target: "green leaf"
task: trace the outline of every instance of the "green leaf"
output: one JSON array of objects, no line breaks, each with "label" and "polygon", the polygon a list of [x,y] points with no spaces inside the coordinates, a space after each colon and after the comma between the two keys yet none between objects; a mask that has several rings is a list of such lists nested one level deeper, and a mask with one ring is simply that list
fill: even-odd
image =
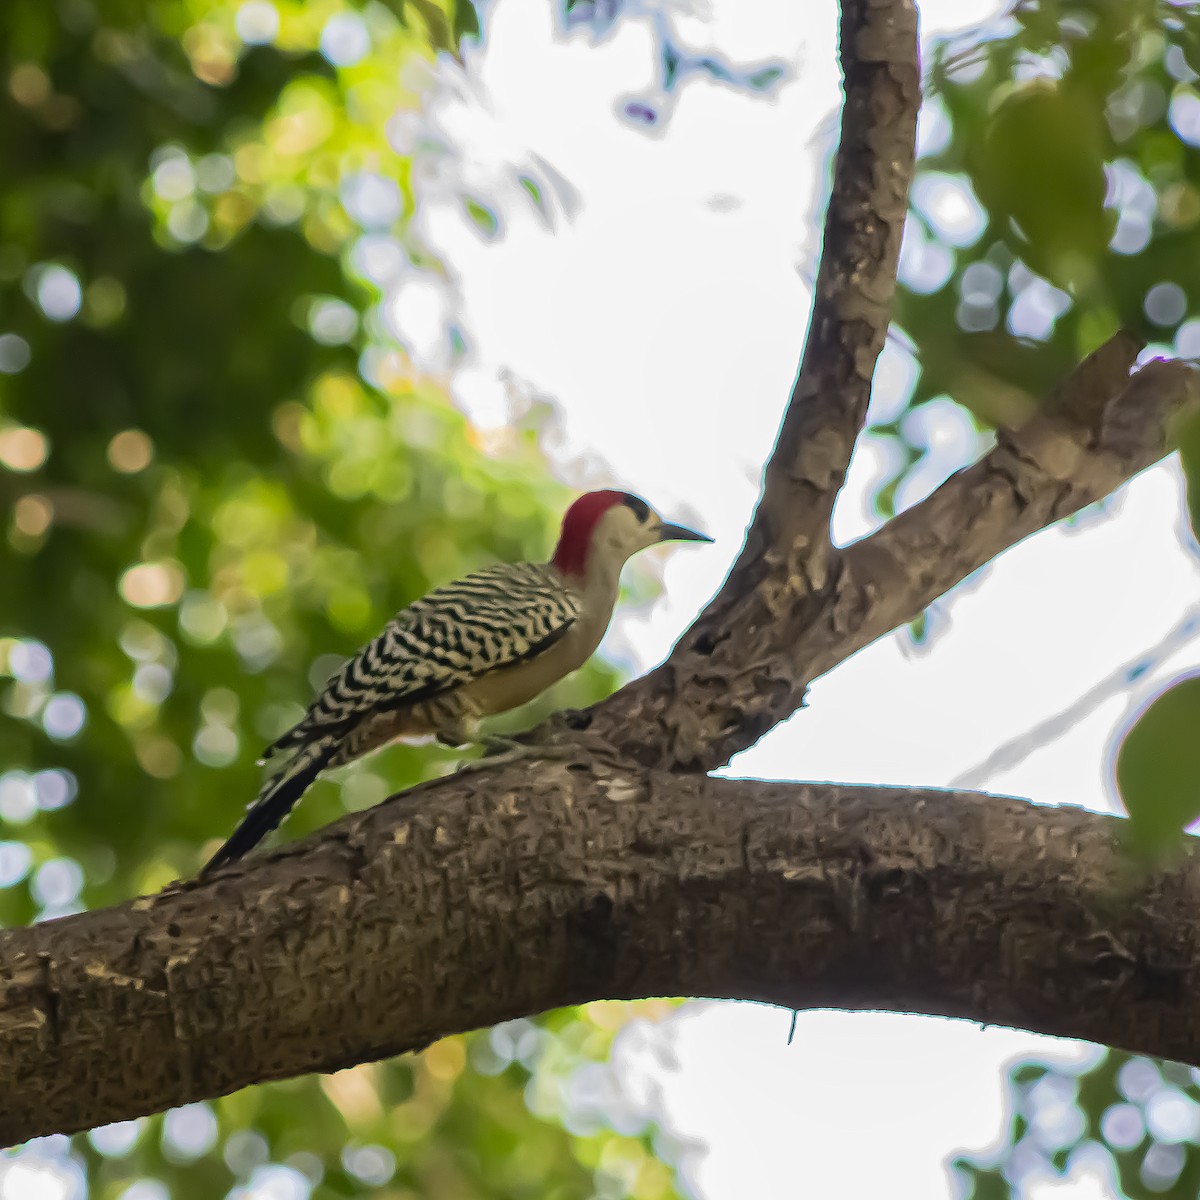
[{"label": "green leaf", "polygon": [[1182,830],[1200,815],[1200,675],[1182,679],[1156,698],[1136,721],[1119,749],[1117,761],[1117,780],[1120,794],[1131,821],[1136,846],[1152,854],[1161,852],[1180,840]]},{"label": "green leaf", "polygon": [[481,202],[469,197],[464,199],[464,207],[473,224],[486,236],[490,238],[495,236],[500,230],[500,220],[498,215],[492,208]]},{"label": "green leaf", "polygon": [[1105,253],[1113,225],[1105,209],[1105,140],[1103,112],[1084,91],[1041,81],[1014,90],[996,109],[979,152],[978,170],[983,202],[997,215],[1007,216],[1021,231],[1027,263],[1057,285],[1073,291],[1091,282],[1095,261]]},{"label": "green leaf", "polygon": [[454,9],[453,31],[456,43],[461,44],[463,37],[469,37],[477,39],[481,37],[481,29],[477,12],[471,0],[459,0]]},{"label": "green leaf", "polygon": [[778,66],[771,66],[752,72],[747,76],[746,81],[751,88],[757,91],[764,91],[772,87],[782,79],[786,73],[785,68]]},{"label": "green leaf", "polygon": [[534,179],[529,176],[523,174],[518,176],[518,183],[528,195],[538,210],[545,214],[547,210],[545,199],[541,187]]}]

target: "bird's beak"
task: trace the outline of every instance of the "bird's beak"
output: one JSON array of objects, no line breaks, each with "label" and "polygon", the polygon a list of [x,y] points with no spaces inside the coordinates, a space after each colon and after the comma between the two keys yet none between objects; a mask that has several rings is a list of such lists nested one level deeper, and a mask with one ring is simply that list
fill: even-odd
[{"label": "bird's beak", "polygon": [[712,543],[713,539],[706,535],[676,524],[663,523],[660,527],[658,537],[659,542],[676,540]]}]

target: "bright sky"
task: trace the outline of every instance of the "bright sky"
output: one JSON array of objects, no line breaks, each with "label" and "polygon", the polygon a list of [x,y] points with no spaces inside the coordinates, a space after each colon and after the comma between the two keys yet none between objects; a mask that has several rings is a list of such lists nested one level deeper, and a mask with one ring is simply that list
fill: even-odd
[{"label": "bright sky", "polygon": [[[443,121],[470,178],[497,188],[514,162],[527,162],[539,179],[558,178],[552,229],[513,196],[503,238],[485,245],[447,207],[426,213],[426,234],[459,276],[463,325],[472,340],[475,364],[460,377],[459,396],[481,421],[497,421],[505,411],[505,384],[558,405],[566,426],[560,468],[577,485],[616,478],[674,516],[694,521],[719,538],[712,550],[664,553],[665,599],[614,630],[608,652],[638,667],[657,661],[720,582],[739,545],[800,352],[815,245],[816,191],[837,101],[833,1],[714,0],[682,29],[741,62],[780,56],[798,69],[772,103],[697,80],[686,86],[665,129],[652,135],[616,118],[621,100],[649,95],[653,61],[647,24],[628,22],[601,46],[555,37],[549,0],[505,0],[493,7],[487,47],[469,65],[466,103],[448,109]],[[1185,631],[1170,658],[1132,686],[1107,687],[1106,676],[1166,636],[1195,603],[1200,567],[1183,546],[1180,483],[1171,466],[1150,471],[1079,527],[1045,533],[1006,555],[939,609],[933,648],[917,652],[899,635],[883,639],[816,684],[809,708],[734,761],[733,774],[946,786],[965,773],[973,785],[1049,802],[1111,808],[1110,763],[1115,733],[1137,705],[1172,675],[1200,663],[1200,644]],[[801,1015],[792,1047],[785,1046],[790,1013],[752,1005],[698,1004],[656,1030],[634,1025],[618,1045],[616,1062],[628,1094],[699,1148],[686,1156],[687,1174],[706,1200],[805,1195],[951,1196],[946,1156],[993,1143],[1002,1130],[1005,1063],[1029,1055],[1079,1058],[1087,1049],[1015,1032],[918,1018],[821,1012]],[[976,769],[996,749],[1093,690],[1098,692],[1086,715],[1054,740],[990,775]],[[859,455],[837,516],[839,538],[857,537],[873,525],[868,498],[879,462],[869,446]],[[921,5],[925,36],[972,25],[995,10],[988,0],[929,0]],[[927,466],[928,486],[957,465],[964,446],[949,417]],[[1104,1195],[1095,1178],[1033,1186],[1031,1197]],[[892,349],[888,375],[894,399],[905,369]]]}]

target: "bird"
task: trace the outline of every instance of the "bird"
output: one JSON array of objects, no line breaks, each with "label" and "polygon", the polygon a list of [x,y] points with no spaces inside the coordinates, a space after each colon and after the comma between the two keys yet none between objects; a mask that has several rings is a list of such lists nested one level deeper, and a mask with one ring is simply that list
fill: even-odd
[{"label": "bird", "polygon": [[201,880],[244,856],[275,830],[322,771],[349,763],[397,739],[433,736],[446,745],[461,746],[480,741],[480,720],[521,706],[585,663],[597,648],[615,612],[622,566],[639,550],[667,541],[712,542],[705,534],[666,521],[642,499],[625,491],[602,489],[581,494],[566,510],[554,554],[549,562],[499,563],[437,588],[398,612],[382,631],[328,680],[301,719],[267,748],[261,762],[289,755],[263,785],[236,829],[200,871]]}]

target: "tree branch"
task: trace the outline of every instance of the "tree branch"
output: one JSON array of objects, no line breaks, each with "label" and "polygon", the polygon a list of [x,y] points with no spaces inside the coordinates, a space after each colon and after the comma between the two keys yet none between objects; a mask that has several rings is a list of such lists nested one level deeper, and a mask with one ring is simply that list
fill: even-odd
[{"label": "tree branch", "polygon": [[[639,689],[600,720],[596,733],[623,747],[627,738],[626,715],[660,714],[675,679],[709,684],[716,699],[724,675],[745,662],[741,638],[726,657],[719,648],[735,626],[755,632],[771,621],[769,597],[785,597],[790,609],[821,595],[829,582],[829,520],[867,410],[874,367],[889,327],[897,265],[914,163],[915,131],[920,99],[916,9],[913,0],[841,0],[840,51],[845,94],[840,137],[805,350],[775,447],[765,471],[763,494],[739,559],[718,595],[690,629],[657,685]],[[672,704],[661,727],[640,730],[635,753],[644,764],[697,765],[716,734],[709,698],[694,707]]]},{"label": "tree branch", "polygon": [[1129,376],[1141,343],[1121,332],[1086,359],[1060,387],[1045,413],[1017,431],[1000,431],[997,446],[979,462],[955,475],[924,501],[893,519],[870,537],[831,555],[819,589],[796,577],[763,576],[740,601],[725,603],[721,626],[710,620],[712,608],[685,634],[665,664],[583,715],[591,736],[643,764],[674,769],[716,769],[795,711],[812,681],[872,641],[914,617],[961,580],[1022,539],[1102,498],[1170,452],[1177,421],[1200,407],[1200,376],[1190,363],[1155,360]]},{"label": "tree branch", "polygon": [[970,793],[765,783],[546,764],[537,774],[518,766],[454,777],[406,794],[205,886],[187,885],[130,904],[0,933],[0,1143],[92,1126],[301,1072],[328,1070],[426,1045],[441,1035],[594,998],[679,994],[765,1000],[796,1008],[884,1009],[955,1016],[1102,1042],[1200,1064],[1200,1009],[1187,1001],[1200,987],[1200,862],[1194,852],[1175,870],[1127,881],[1114,818]]}]

